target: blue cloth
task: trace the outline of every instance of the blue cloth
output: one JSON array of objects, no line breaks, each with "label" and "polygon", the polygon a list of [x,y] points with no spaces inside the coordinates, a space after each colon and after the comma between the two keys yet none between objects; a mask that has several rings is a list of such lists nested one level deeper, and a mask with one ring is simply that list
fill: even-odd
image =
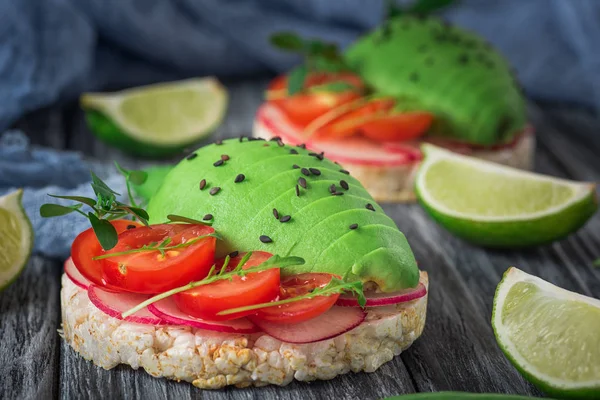
[{"label": "blue cloth", "polygon": [[[65,216],[53,218],[42,218],[39,214],[39,207],[46,202],[67,205],[75,204],[71,201],[48,197],[48,194],[75,195],[95,197],[90,185],[90,170],[94,170],[109,186],[119,193],[126,193],[124,178],[117,173],[113,166],[99,163],[89,164],[82,159],[80,154],[72,152],[59,152],[51,149],[31,148],[27,138],[21,131],[9,131],[0,137],[0,196],[24,186],[23,206],[31,222],[35,233],[34,252],[63,259],[69,256],[71,244],[78,233],[90,227],[89,220],[77,213],[72,213]],[[126,201],[125,196],[119,196],[120,201]]]},{"label": "blue cloth", "polygon": [[[0,0],[0,132],[25,113],[60,100],[73,98],[83,91],[144,84],[156,81],[211,74],[222,76],[247,75],[267,71],[284,72],[299,60],[296,56],[275,51],[267,43],[268,36],[274,31],[293,30],[303,35],[337,42],[344,46],[382,20],[385,0],[27,0]],[[462,0],[445,12],[447,19],[483,34],[508,56],[530,95],[544,99],[574,101],[600,108],[600,53],[595,45],[600,39],[600,0],[504,0],[500,1]]]}]

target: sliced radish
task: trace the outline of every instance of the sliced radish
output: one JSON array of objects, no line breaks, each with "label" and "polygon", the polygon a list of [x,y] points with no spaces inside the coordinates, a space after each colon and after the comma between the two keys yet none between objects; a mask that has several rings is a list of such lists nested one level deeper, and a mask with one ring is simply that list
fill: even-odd
[{"label": "sliced radish", "polygon": [[266,103],[260,107],[256,117],[257,129],[260,135],[269,137],[280,136],[286,144],[296,145],[304,142],[311,149],[319,152],[323,151],[328,158],[341,163],[382,166],[391,165],[403,165],[415,163],[414,151],[410,152],[406,151],[402,152],[397,149],[390,150],[382,144],[361,137],[346,138],[342,140],[328,140],[303,137],[301,129],[289,121],[282,111],[272,104]]},{"label": "sliced radish", "polygon": [[355,307],[350,308],[334,306],[331,309],[315,318],[296,324],[280,324],[253,319],[253,322],[263,331],[274,338],[284,342],[300,344],[320,341],[332,338],[340,335],[353,329],[364,321],[366,314],[361,308]]},{"label": "sliced radish", "polygon": [[[118,293],[106,291],[94,284],[90,284],[88,290],[88,296],[91,302],[99,309],[110,316],[119,319],[123,319],[121,315],[124,312],[136,306],[151,296],[140,294],[122,292]],[[169,323],[149,312],[148,309],[143,309],[124,319],[129,322],[154,325],[165,325]]]},{"label": "sliced radish", "polygon": [[64,264],[64,270],[66,274],[73,283],[78,286],[82,288],[87,290],[92,283],[86,278],[82,275],[76,267],[71,258],[69,257]]},{"label": "sliced radish", "polygon": [[[412,288],[390,293],[373,293],[366,296],[366,306],[371,307],[384,306],[406,302],[418,299],[425,296],[427,294],[427,290],[423,283],[419,283],[416,288]],[[346,294],[342,294],[338,299],[336,303],[338,306],[351,307],[358,307],[359,304],[355,296]]]},{"label": "sliced radish", "polygon": [[186,314],[179,310],[172,298],[166,298],[148,306],[148,310],[154,315],[172,324],[191,326],[197,328],[221,332],[236,333],[254,333],[260,331],[254,324],[247,319],[243,318],[227,321],[208,321],[193,317]]}]

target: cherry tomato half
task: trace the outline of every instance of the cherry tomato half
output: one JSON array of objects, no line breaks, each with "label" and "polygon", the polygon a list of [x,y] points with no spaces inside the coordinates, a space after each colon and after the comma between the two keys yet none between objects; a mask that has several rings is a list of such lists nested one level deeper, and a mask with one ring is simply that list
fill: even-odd
[{"label": "cherry tomato half", "polygon": [[311,73],[307,78],[304,87],[306,89],[315,88],[318,86],[336,82],[343,82],[353,86],[356,89],[350,89],[338,92],[324,90],[306,91],[289,96],[287,95],[287,76],[281,76],[274,79],[270,85],[267,94],[267,100],[278,106],[288,117],[292,122],[301,127],[304,127],[318,117],[335,108],[341,105],[357,99],[361,97],[361,93],[364,88],[364,84],[361,79],[357,75],[347,72],[340,73]]},{"label": "cherry tomato half", "polygon": [[132,229],[121,233],[117,245],[112,249],[101,254],[108,255],[139,249],[146,245],[160,243],[167,239],[171,240],[166,246],[170,247],[195,240],[193,244],[176,249],[169,250],[162,254],[158,251],[143,251],[130,253],[102,259],[104,277],[107,283],[118,287],[125,291],[148,294],[159,293],[184,285],[192,281],[200,280],[206,276],[214,262],[214,256],[216,244],[216,237],[197,238],[213,233],[213,228],[199,224],[159,224]]},{"label": "cherry tomato half", "polygon": [[390,142],[412,140],[424,134],[433,122],[433,115],[427,112],[412,111],[408,112],[392,112],[395,102],[391,97],[372,100],[361,106],[340,116],[322,127],[317,131],[317,135],[322,138],[342,138],[361,134],[370,139],[382,142]]},{"label": "cherry tomato half", "polygon": [[[258,310],[256,314],[250,317],[252,319],[257,319],[274,323],[287,324],[292,324],[302,322],[314,318],[330,309],[334,305],[340,295],[338,294],[327,296],[318,296],[311,299],[307,299],[272,307],[263,308]],[[281,300],[306,294],[313,291],[316,287],[323,287],[331,281],[333,275],[325,273],[306,273],[286,277],[281,279],[279,300]]]},{"label": "cherry tomato half", "polygon": [[[71,257],[76,267],[83,276],[95,284],[110,290],[115,290],[119,292],[120,288],[106,283],[103,274],[103,263],[99,260],[93,260],[92,257],[102,254],[103,250],[92,228],[89,229],[79,234],[74,241],[71,248]],[[142,224],[126,220],[115,220],[110,222],[115,228],[118,234],[133,228],[137,229]]]},{"label": "cherry tomato half", "polygon": [[[278,267],[260,272],[251,273],[243,277],[236,276],[231,281],[227,280],[220,281],[183,292],[174,295],[174,299],[180,310],[192,316],[203,319],[217,321],[239,318],[255,312],[251,311],[222,316],[216,316],[219,311],[272,301],[279,295],[279,281],[280,273]],[[243,267],[244,269],[261,264],[272,256],[270,253],[255,251]],[[243,257],[243,253],[230,260],[228,269],[235,268]],[[217,262],[216,272],[223,266],[223,259]]]}]

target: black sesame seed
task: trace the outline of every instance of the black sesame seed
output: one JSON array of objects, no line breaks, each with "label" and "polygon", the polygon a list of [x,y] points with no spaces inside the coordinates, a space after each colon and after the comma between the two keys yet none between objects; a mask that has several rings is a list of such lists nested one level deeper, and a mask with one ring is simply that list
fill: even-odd
[{"label": "black sesame seed", "polygon": [[285,223],[291,220],[291,216],[287,215],[285,216],[283,216],[279,219],[281,223]]},{"label": "black sesame seed", "polygon": [[196,152],[191,154],[186,157],[186,160],[192,160],[196,158],[197,156]]},{"label": "black sesame seed", "polygon": [[374,206],[370,203],[367,203],[366,205],[366,209],[373,211],[375,211],[375,210]]},{"label": "black sesame seed", "polygon": [[272,240],[269,236],[263,235],[262,234],[259,238],[259,240],[263,243],[271,243],[272,241]]},{"label": "black sesame seed", "polygon": [[319,169],[313,168],[309,168],[309,170],[312,174],[317,176],[321,175],[321,171]]},{"label": "black sesame seed", "polygon": [[298,151],[294,149],[290,149],[290,153],[293,154],[298,154]]},{"label": "black sesame seed", "polygon": [[238,174],[235,179],[234,182],[236,183],[240,183],[240,182],[244,181],[245,177],[245,175],[243,174]]},{"label": "black sesame seed", "polygon": [[218,193],[220,191],[220,187],[214,187],[212,188],[211,188],[209,192],[211,194],[209,195],[214,195]]},{"label": "black sesame seed", "polygon": [[281,218],[279,216],[279,214],[276,208],[273,208],[273,214],[276,219],[277,219]]},{"label": "black sesame seed", "polygon": [[334,196],[341,196],[345,194],[342,192],[335,192],[331,194]]},{"label": "black sesame seed", "polygon": [[207,214],[203,216],[203,220],[208,221],[208,220],[212,220],[213,219],[213,215],[211,214]]},{"label": "black sesame seed", "polygon": [[215,145],[222,145],[223,143],[224,142],[220,139],[215,141]]},{"label": "black sesame seed", "polygon": [[221,154],[221,160],[226,161],[230,160],[230,158],[227,154],[223,154],[222,156]]},{"label": "black sesame seed", "polygon": [[349,227],[349,229],[354,230],[358,228],[358,224],[354,223],[355,224],[351,224]]},{"label": "black sesame seed", "polygon": [[310,174],[309,169],[305,168],[302,168],[301,171],[302,174],[306,176],[309,176]]},{"label": "black sesame seed", "polygon": [[329,192],[333,194],[336,193],[337,189],[336,191],[336,187],[335,184],[333,184],[329,186]]},{"label": "black sesame seed", "polygon": [[348,190],[349,188],[349,187],[348,183],[344,180],[340,180],[340,185],[343,189]]},{"label": "black sesame seed", "polygon": [[222,165],[224,164],[224,160],[223,159],[219,159],[219,160],[213,163],[213,166],[217,167]]},{"label": "black sesame seed", "polygon": [[303,143],[297,146],[298,147],[304,149],[306,149],[306,144]]},{"label": "black sesame seed", "polygon": [[339,172],[349,175],[350,175],[349,171],[348,171],[344,169],[340,169]]},{"label": "black sesame seed", "polygon": [[293,169],[298,169],[301,167],[296,164],[294,164],[293,167]]},{"label": "black sesame seed", "polygon": [[307,155],[312,156],[316,157],[318,154],[314,152],[307,153],[309,154]]},{"label": "black sesame seed", "polygon": [[281,139],[281,137],[277,136],[275,136],[271,138],[270,141],[280,141]]},{"label": "black sesame seed", "polygon": [[229,252],[229,257],[232,258],[234,258],[238,256],[239,255],[239,251],[235,250],[237,251],[234,251],[230,253]]},{"label": "black sesame seed", "polygon": [[202,179],[200,182],[199,186],[200,190],[203,190],[206,186],[206,179]]},{"label": "black sesame seed", "polygon": [[298,179],[298,183],[302,188],[306,189],[307,187],[307,183],[305,178],[301,177]]},{"label": "black sesame seed", "polygon": [[295,186],[296,196],[300,197],[298,196],[300,196],[300,192],[299,187],[298,185]]},{"label": "black sesame seed", "polygon": [[129,230],[134,229],[137,227],[134,225],[127,225],[126,229]]},{"label": "black sesame seed", "polygon": [[324,152],[320,152],[322,153],[317,154],[316,158],[320,160],[321,162],[324,158]]}]

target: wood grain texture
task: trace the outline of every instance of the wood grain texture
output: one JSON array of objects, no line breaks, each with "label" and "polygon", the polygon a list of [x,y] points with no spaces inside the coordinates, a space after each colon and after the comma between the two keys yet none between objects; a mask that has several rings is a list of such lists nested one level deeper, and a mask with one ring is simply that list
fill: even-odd
[{"label": "wood grain texture", "polygon": [[[203,391],[188,384],[153,378],[143,372],[121,367],[106,371],[82,359],[54,333],[59,323],[58,272],[55,263],[34,258],[27,271],[14,286],[0,295],[1,330],[8,332],[8,340],[0,341],[0,375],[9,379],[0,381],[1,398],[126,399],[299,399],[379,399],[387,396],[418,391],[460,390],[464,391],[515,393],[541,396],[540,392],[520,376],[497,347],[490,323],[494,290],[508,266],[515,266],[565,288],[600,298],[600,269],[592,267],[592,261],[600,256],[600,216],[596,215],[582,230],[559,242],[527,250],[499,251],[472,246],[451,235],[433,222],[418,205],[399,205],[387,204],[383,207],[407,236],[421,268],[429,272],[431,283],[427,322],[423,335],[411,348],[373,373],[348,374],[330,381],[307,383],[295,382],[285,387],[273,387]],[[532,105],[530,115],[538,133],[536,171],[569,179],[597,181],[600,177],[600,158],[596,157],[600,142],[594,138],[600,128],[600,120],[588,113],[561,109],[546,110]],[[79,150],[90,158],[108,161],[117,160],[127,166],[144,165],[147,161],[132,158],[99,142],[86,128],[82,113],[73,104],[65,111],[40,113],[18,126],[30,133],[36,143]],[[226,119],[212,137],[232,137],[250,134],[255,110],[261,102],[266,79],[252,82],[229,82],[230,104]],[[53,123],[52,134],[36,119]],[[64,134],[56,134],[62,126]]]},{"label": "wood grain texture", "polygon": [[57,332],[60,322],[60,303],[59,299],[61,267],[59,263],[32,256],[22,275],[9,287],[0,293],[0,399],[48,399],[55,398],[57,394],[59,374],[58,367],[60,337]]}]

